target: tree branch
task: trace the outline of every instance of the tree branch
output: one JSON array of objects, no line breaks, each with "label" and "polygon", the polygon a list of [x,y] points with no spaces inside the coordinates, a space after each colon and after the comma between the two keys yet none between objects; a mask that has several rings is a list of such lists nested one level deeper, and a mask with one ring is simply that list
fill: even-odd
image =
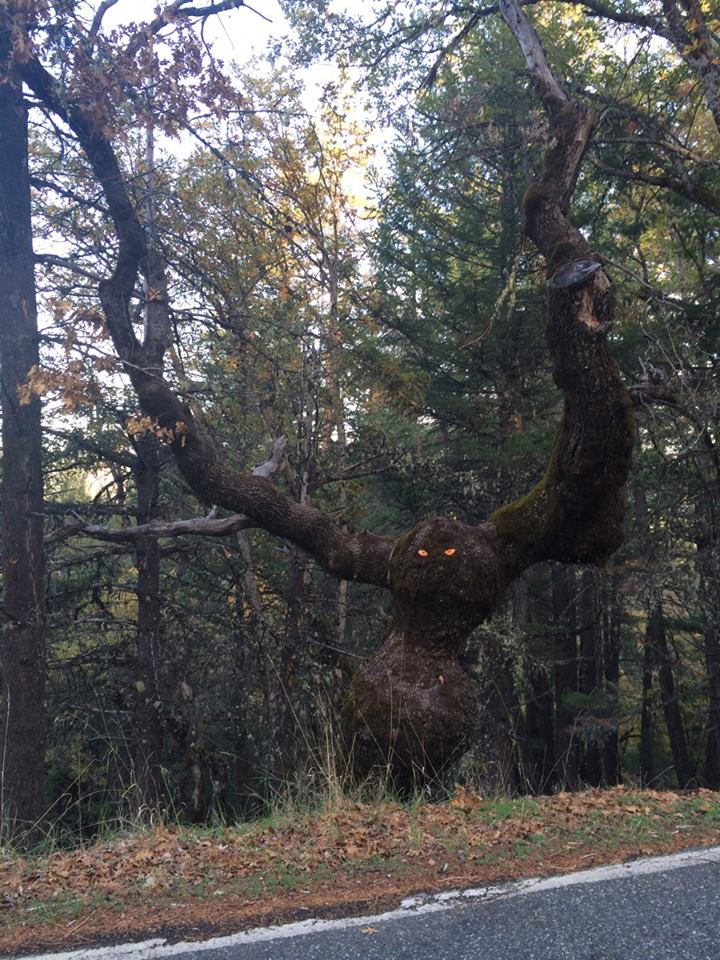
[{"label": "tree branch", "polygon": [[[126,46],[125,53],[132,57],[154,36],[179,16],[183,16],[195,19],[204,18],[230,10],[246,6],[244,0],[221,0],[208,6],[200,7],[188,7],[189,0],[177,0],[163,9],[153,20],[146,24],[134,35]],[[252,10],[264,19],[269,20],[264,15]]]},{"label": "tree branch", "polygon": [[[18,66],[24,80],[41,102],[71,127],[103,191],[119,243],[114,273],[99,284],[100,298],[115,348],[135,389],[144,413],[155,419],[171,439],[170,446],[179,469],[198,498],[245,516],[270,533],[289,540],[312,555],[323,568],[340,578],[380,585],[387,584],[388,565],[395,538],[362,533],[345,533],[326,513],[311,505],[300,505],[263,477],[226,468],[223,454],[196,412],[184,405],[161,375],[157,365],[150,367],[147,352],[134,335],[130,306],[139,274],[149,253],[146,236],[130,197],[112,146],[99,128],[93,125],[36,57]],[[179,12],[182,2],[165,9]]]},{"label": "tree branch", "polygon": [[72,441],[80,449],[93,454],[97,457],[107,462],[133,469],[138,465],[138,457],[131,453],[110,449],[97,442],[83,436],[77,431],[66,432],[47,427],[43,431],[48,435],[58,437],[67,441]]},{"label": "tree branch", "polygon": [[94,41],[102,26],[102,22],[106,12],[118,3],[118,0],[104,0],[96,11],[89,33],[89,40]]},{"label": "tree branch", "polygon": [[625,487],[634,437],[632,404],[607,347],[606,334],[612,322],[613,292],[609,278],[597,265],[601,261],[568,218],[569,207],[596,117],[588,107],[567,97],[553,77],[536,33],[515,0],[501,0],[502,14],[523,52],[531,75],[542,96],[550,124],[543,172],[528,190],[524,201],[526,233],[544,256],[549,279],[549,313],[546,337],[553,364],[554,380],[565,396],[565,409],[546,474],[528,494],[495,512],[492,519],[509,553],[511,571],[516,573],[539,560],[552,559],[568,562],[601,562],[621,544]]},{"label": "tree branch", "polygon": [[81,265],[70,259],[51,254],[43,253],[36,253],[34,256],[35,263],[50,266],[56,266],[93,281],[97,284],[102,279],[101,275],[94,271]]},{"label": "tree branch", "polygon": [[134,291],[139,265],[146,255],[146,243],[144,233],[130,199],[114,152],[109,142],[84,115],[80,106],[73,102],[36,57],[19,64],[18,68],[23,80],[50,111],[68,124],[81,146],[104,193],[119,242],[115,269],[111,278],[101,281],[99,291],[114,342],[122,361],[143,367],[144,354],[130,323],[118,322],[126,313]]},{"label": "tree branch", "polygon": [[253,475],[269,479],[278,472],[285,458],[288,439],[284,434],[273,441],[270,457],[261,464],[255,467],[252,472]]},{"label": "tree branch", "polygon": [[674,407],[678,406],[677,398],[674,392],[668,384],[657,384],[645,382],[631,385],[627,388],[634,407],[640,407],[645,405],[654,404],[669,405]]},{"label": "tree branch", "polygon": [[[131,527],[117,528],[90,524],[74,511],[76,519],[65,523],[61,528],[45,536],[45,544],[61,541],[78,534],[104,541],[120,543],[133,543],[144,540],[183,536],[187,535],[224,536],[258,526],[243,514],[217,519],[213,515],[177,521],[154,520]],[[270,457],[252,470],[253,475],[269,479],[277,473],[284,461],[288,438],[283,435],[273,441]],[[97,451],[106,459],[113,459],[117,462],[127,462],[113,455],[109,455],[97,446]],[[88,449],[96,449],[96,444],[79,442]],[[127,459],[133,466],[137,461],[136,457],[128,455]]]},{"label": "tree branch", "polygon": [[81,517],[65,523],[58,529],[46,535],[43,541],[49,545],[79,534],[98,540],[115,543],[136,543],[143,540],[178,537],[187,535],[224,536],[257,526],[251,519],[241,515],[235,515],[220,519],[200,517],[176,521],[153,520],[147,523],[129,527],[112,528],[88,523]]},{"label": "tree branch", "polygon": [[705,187],[695,184],[690,180],[684,180],[666,175],[656,175],[614,167],[593,156],[590,161],[597,169],[611,176],[662,188],[693,201],[712,213],[720,216],[720,196]]},{"label": "tree branch", "polygon": [[586,9],[595,16],[604,18],[620,24],[648,29],[657,35],[668,39],[672,39],[670,32],[659,18],[638,13],[631,13],[616,10],[599,0],[561,0],[561,2],[574,6],[580,6]]},{"label": "tree branch", "polygon": [[560,86],[550,68],[542,45],[534,28],[516,0],[500,0],[499,5],[500,13],[512,32],[525,58],[531,77],[538,86],[543,97],[550,96],[554,101],[563,102],[567,100],[567,96]]}]

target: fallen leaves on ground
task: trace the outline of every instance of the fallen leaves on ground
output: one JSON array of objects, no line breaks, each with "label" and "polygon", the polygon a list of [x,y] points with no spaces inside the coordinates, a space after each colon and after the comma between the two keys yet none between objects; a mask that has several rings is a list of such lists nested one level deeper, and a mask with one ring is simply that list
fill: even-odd
[{"label": "fallen leaves on ground", "polygon": [[348,802],[315,813],[215,830],[163,826],[77,849],[30,857],[0,855],[0,953],[10,954],[20,948],[85,945],[107,936],[135,937],[176,931],[183,934],[241,927],[303,915],[311,911],[369,909],[415,891],[479,884],[553,872],[563,872],[643,854],[657,853],[720,841],[720,795],[711,791],[677,792],[638,791],[621,787],[531,798],[489,799],[460,786],[447,803],[405,805],[391,801],[373,805]]}]

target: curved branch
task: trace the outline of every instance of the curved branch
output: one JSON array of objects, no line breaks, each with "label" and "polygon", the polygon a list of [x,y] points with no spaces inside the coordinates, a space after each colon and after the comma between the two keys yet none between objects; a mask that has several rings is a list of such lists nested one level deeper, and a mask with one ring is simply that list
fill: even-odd
[{"label": "curved branch", "polygon": [[93,42],[102,28],[102,22],[107,11],[117,4],[119,0],[103,0],[95,13],[88,36],[91,42]]},{"label": "curved branch", "polygon": [[[569,98],[554,80],[548,81],[548,67],[538,36],[515,0],[501,0],[501,11],[523,52],[532,76],[541,93],[550,122],[549,141],[543,172],[525,196],[525,232],[545,258],[549,283],[549,314],[546,336],[552,360],[554,380],[565,396],[565,408],[546,475],[526,496],[499,509],[491,518],[508,551],[510,571],[517,572],[540,560],[553,559],[568,562],[603,562],[622,542],[623,494],[635,433],[632,405],[607,346],[606,334],[612,322],[613,292],[610,280],[596,264],[602,262],[568,218],[569,206],[596,118],[591,108]],[[582,261],[590,270],[575,270],[575,281],[564,286],[564,280],[574,261]]]},{"label": "curved branch", "polygon": [[[177,18],[182,16],[195,19],[201,19],[233,9],[237,9],[246,6],[245,0],[220,0],[216,3],[212,2],[210,6],[196,7],[191,7],[187,5],[191,0],[176,0],[159,11],[153,20],[143,25],[139,30],[130,40],[125,49],[125,55],[133,56],[165,27]],[[262,14],[257,14],[264,19],[269,19]]]},{"label": "curved branch", "polygon": [[258,527],[289,540],[312,555],[323,568],[340,578],[384,586],[387,582],[388,565],[395,538],[362,533],[345,533],[319,508],[294,502],[264,477],[226,468],[219,448],[197,413],[182,403],[159,373],[156,356],[151,366],[147,352],[133,332],[130,305],[139,273],[148,255],[146,236],[130,197],[112,145],[73,102],[36,57],[18,66],[24,80],[46,107],[70,126],[87,158],[105,196],[119,245],[114,273],[99,284],[100,297],[111,336],[145,414],[152,416],[171,439],[171,448],[181,472],[198,498],[248,516]]},{"label": "curved branch", "polygon": [[99,274],[95,271],[87,268],[76,262],[71,259],[47,253],[38,252],[34,254],[34,263],[46,266],[56,266],[97,283],[101,278]]},{"label": "curved branch", "polygon": [[100,296],[114,343],[124,363],[144,366],[144,353],[129,321],[128,309],[134,291],[139,264],[148,255],[144,232],[128,195],[124,179],[111,144],[86,116],[79,105],[68,98],[66,93],[36,57],[26,62],[18,63],[18,70],[23,80],[47,108],[70,127],[82,148],[104,193],[118,238],[119,244],[115,268],[112,277],[99,283]]},{"label": "curved branch", "polygon": [[140,371],[132,371],[131,377],[143,410],[173,437],[171,445],[177,465],[197,497],[206,502],[218,504],[234,512],[245,514],[266,531],[291,541],[312,555],[324,569],[340,578],[383,586],[387,584],[388,566],[395,538],[363,533],[345,533],[321,510],[311,505],[302,505],[291,499],[262,476],[239,472],[226,467],[219,448],[197,413],[183,405],[165,381]]},{"label": "curved branch", "polygon": [[720,130],[720,68],[717,39],[700,4],[695,0],[683,0],[682,10],[675,0],[661,0],[664,19],[633,12],[618,11],[601,0],[560,0],[565,3],[585,8],[590,14],[619,23],[647,29],[671,43],[681,58],[699,78],[705,92],[707,104],[718,130]]},{"label": "curved branch", "polygon": [[599,0],[561,0],[561,2],[574,6],[580,6],[584,8],[593,16],[601,17],[623,25],[634,26],[644,29],[648,29],[657,35],[672,40],[671,32],[659,18],[635,12],[619,11],[614,9],[609,5]]},{"label": "curved branch", "polygon": [[678,53],[699,78],[706,96],[707,105],[720,133],[720,67],[717,37],[710,28],[701,5],[695,0],[683,0],[685,18],[674,0],[662,0],[663,11],[671,31],[671,39]]},{"label": "curved branch", "polygon": [[612,176],[661,188],[672,192],[696,203],[715,215],[720,215],[720,196],[713,191],[701,185],[696,184],[689,177],[683,180],[667,175],[655,175],[642,172],[614,167],[593,156],[590,162],[600,171]]}]

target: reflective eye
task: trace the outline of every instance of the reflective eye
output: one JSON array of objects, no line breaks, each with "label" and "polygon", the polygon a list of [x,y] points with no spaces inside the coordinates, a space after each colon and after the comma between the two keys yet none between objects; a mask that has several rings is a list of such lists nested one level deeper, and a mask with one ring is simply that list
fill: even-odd
[{"label": "reflective eye", "polygon": [[419,549],[417,552],[419,556],[423,557],[427,557],[428,556],[428,552],[427,551],[423,549]]},{"label": "reflective eye", "polygon": [[456,552],[456,548],[449,548],[444,550],[444,554],[447,556],[451,556],[455,554]]}]

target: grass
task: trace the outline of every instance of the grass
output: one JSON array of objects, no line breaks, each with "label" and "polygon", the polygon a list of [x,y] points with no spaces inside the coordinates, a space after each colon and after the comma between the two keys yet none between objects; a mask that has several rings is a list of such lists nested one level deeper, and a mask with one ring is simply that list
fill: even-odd
[{"label": "grass", "polygon": [[540,809],[536,801],[528,797],[520,797],[518,798],[502,798],[494,800],[488,800],[486,805],[478,810],[479,816],[486,819],[490,822],[499,822],[507,820],[519,815],[522,816],[526,815],[533,816],[537,814]]},{"label": "grass", "polygon": [[408,804],[385,798],[363,803],[354,796],[302,811],[279,807],[261,821],[203,827],[164,824],[127,831],[72,850],[53,849],[22,856],[6,849],[0,859],[0,900],[5,933],[0,933],[0,951],[13,930],[58,929],[82,924],[85,932],[102,922],[111,929],[115,918],[136,916],[141,925],[172,905],[204,924],[217,905],[248,904],[274,917],[280,902],[331,902],[335,896],[376,897],[385,889],[412,891],[450,884],[468,886],[551,871],[560,872],[628,856],[718,841],[720,795],[706,790],[693,793],[664,793],[615,788],[532,798],[486,798],[460,787],[444,802],[428,803],[414,797]]}]

